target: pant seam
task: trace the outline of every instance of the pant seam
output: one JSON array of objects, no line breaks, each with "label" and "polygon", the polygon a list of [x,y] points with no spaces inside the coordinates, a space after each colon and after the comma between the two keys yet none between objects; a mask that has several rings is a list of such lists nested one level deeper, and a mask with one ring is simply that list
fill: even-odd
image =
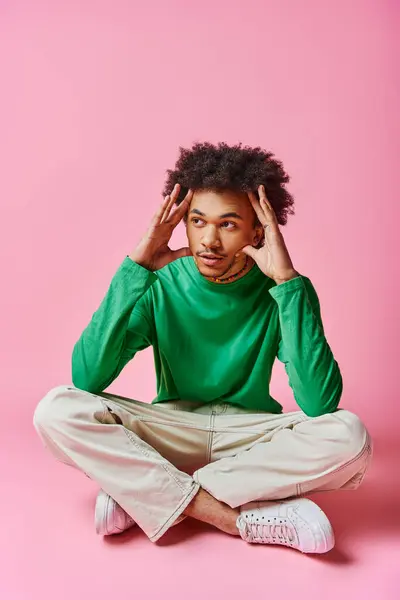
[{"label": "pant seam", "polygon": [[[149,457],[150,453],[144,450],[137,442],[128,429],[123,426],[123,430],[128,438],[143,455]],[[176,483],[180,488],[183,492],[185,489],[181,483],[170,469],[167,462],[163,460],[159,463],[164,469]],[[158,456],[162,457],[161,455]]]},{"label": "pant seam", "polygon": [[[151,417],[147,417],[139,416],[135,415],[134,418],[141,421],[145,422],[156,423],[161,425],[172,426],[181,426],[185,428],[206,431],[211,431],[211,425],[205,426],[191,424],[178,421],[171,422]],[[213,427],[213,432],[224,433],[237,433],[237,429],[232,430],[232,427]],[[266,429],[252,428],[240,428],[240,432],[247,433],[257,433],[264,434]]]},{"label": "pant seam", "polygon": [[213,412],[210,417],[209,434],[208,438],[207,451],[207,462],[211,462],[212,448],[213,439],[214,433],[215,413]]},{"label": "pant seam", "polygon": [[[121,427],[125,434],[133,445],[146,457],[150,457],[150,453],[138,443],[134,436],[132,432],[122,424]],[[161,460],[159,464],[161,465],[168,474],[175,482],[183,492],[185,488],[181,483],[174,473],[170,470],[168,461]],[[104,408],[106,414],[109,413],[107,403],[101,398],[99,398]],[[147,419],[147,420],[151,422],[155,422],[159,423],[161,422],[153,419]],[[158,455],[162,460],[163,456],[153,449]],[[146,419],[139,419],[143,421]],[[147,442],[143,442],[144,444]]]},{"label": "pant seam", "polygon": [[[146,457],[150,457],[150,452],[148,451],[139,444],[130,430],[128,429],[122,424],[121,426],[123,431],[133,445]],[[175,482],[182,491],[184,491],[184,487],[176,476],[169,468],[169,464],[166,460],[161,460],[159,464],[161,465],[168,474]],[[109,412],[107,404],[102,398],[100,398],[105,410],[106,415]],[[157,453],[157,451],[153,449],[158,455],[161,459],[163,458],[161,454]],[[144,445],[147,443],[142,441]]]}]

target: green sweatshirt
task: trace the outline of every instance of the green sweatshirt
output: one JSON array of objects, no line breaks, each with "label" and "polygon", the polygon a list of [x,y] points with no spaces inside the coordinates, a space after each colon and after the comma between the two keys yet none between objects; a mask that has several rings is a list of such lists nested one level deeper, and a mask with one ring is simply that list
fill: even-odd
[{"label": "green sweatshirt", "polygon": [[309,416],[317,416],[336,410],[342,393],[342,379],[339,367],[325,338],[317,295],[309,279],[301,275],[278,286],[255,265],[245,276],[228,284],[218,284],[205,279],[199,272],[192,257],[178,259],[156,272],[148,271],[126,257],[118,269],[102,302],[74,347],[72,359],[72,377],[75,387],[95,393],[105,390],[137,352],[153,346],[158,393],[153,403],[176,399],[208,403],[218,401],[273,413],[282,413],[282,406],[269,394],[269,385],[275,357],[284,363],[297,405]]}]

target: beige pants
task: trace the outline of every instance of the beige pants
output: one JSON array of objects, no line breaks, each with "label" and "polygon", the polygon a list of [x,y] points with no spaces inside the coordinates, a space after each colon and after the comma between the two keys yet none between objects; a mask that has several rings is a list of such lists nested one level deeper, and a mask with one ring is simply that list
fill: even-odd
[{"label": "beige pants", "polygon": [[96,395],[63,385],[50,391],[39,404],[34,414],[34,424],[44,444],[58,460],[81,470],[119,503],[153,542],[157,541],[182,513],[201,487],[234,509],[250,501],[280,499],[307,494],[313,491],[357,488],[364,477],[371,454],[371,438],[358,417],[345,410],[311,419],[300,411],[278,415],[262,412],[255,413],[225,404],[200,405],[184,401],[176,401],[153,405],[106,393]]}]

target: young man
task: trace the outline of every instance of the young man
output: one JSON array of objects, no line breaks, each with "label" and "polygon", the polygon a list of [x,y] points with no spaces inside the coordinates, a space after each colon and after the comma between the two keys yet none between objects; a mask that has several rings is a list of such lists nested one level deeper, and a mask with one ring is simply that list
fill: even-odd
[{"label": "young man", "polygon": [[[290,179],[272,153],[256,148],[205,143],[182,150],[174,171],[168,171],[164,200],[143,239],[119,267],[102,302],[74,348],[72,364],[73,384],[52,389],[36,408],[34,422],[40,437],[56,458],[83,471],[101,486],[95,510],[96,530],[103,535],[117,533],[137,524],[153,542],[188,515],[250,542],[287,545],[305,552],[324,553],[334,546],[334,537],[328,518],[316,504],[303,496],[317,490],[356,489],[365,475],[371,453],[370,436],[356,415],[337,408],[342,392],[342,376],[324,334],[318,297],[309,279],[296,271],[280,230],[293,210],[293,199],[284,186]],[[152,344],[157,378],[157,397],[149,404],[103,392],[135,354]],[[283,414],[281,405],[268,393],[272,367],[276,357],[283,362],[300,411]],[[173,252],[168,246],[173,230],[183,220],[186,226],[189,246]]]}]

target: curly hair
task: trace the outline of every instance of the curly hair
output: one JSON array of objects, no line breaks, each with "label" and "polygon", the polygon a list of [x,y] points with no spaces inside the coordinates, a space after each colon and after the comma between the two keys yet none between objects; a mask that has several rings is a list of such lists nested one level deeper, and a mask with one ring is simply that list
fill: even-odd
[{"label": "curly hair", "polygon": [[191,149],[179,148],[180,154],[174,170],[168,170],[163,195],[170,195],[176,183],[181,184],[181,190],[176,205],[180,204],[189,189],[197,190],[201,189],[217,191],[230,190],[241,192],[254,191],[258,197],[257,191],[258,185],[264,185],[267,197],[275,212],[279,225],[286,225],[288,214],[294,214],[294,199],[284,186],[291,180],[285,171],[281,162],[275,158],[273,153],[264,150],[259,147],[244,146],[240,143],[232,146],[222,142],[217,145],[206,143],[195,143]]}]

